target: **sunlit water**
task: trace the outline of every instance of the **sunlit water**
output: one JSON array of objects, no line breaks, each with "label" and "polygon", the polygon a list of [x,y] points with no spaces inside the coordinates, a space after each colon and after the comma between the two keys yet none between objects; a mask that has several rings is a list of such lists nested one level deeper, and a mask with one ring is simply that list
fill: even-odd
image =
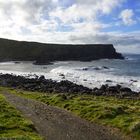
[{"label": "sunlit water", "polygon": [[53,65],[41,65],[43,66],[37,65],[33,65],[32,62],[22,62],[18,63],[12,62],[0,63],[0,72],[3,73],[11,73],[19,75],[27,75],[29,74],[34,75],[32,74],[40,75],[44,75],[47,79],[51,79],[59,81],[62,80],[68,80],[78,84],[81,84],[90,88],[99,87],[103,84],[114,85],[119,84],[126,87],[130,87],[132,90],[136,91],[140,91],[140,55],[131,55],[125,54],[126,59],[124,60],[110,60],[106,59],[93,61],[89,62],[69,61],[63,62],[56,62],[55,61]]}]

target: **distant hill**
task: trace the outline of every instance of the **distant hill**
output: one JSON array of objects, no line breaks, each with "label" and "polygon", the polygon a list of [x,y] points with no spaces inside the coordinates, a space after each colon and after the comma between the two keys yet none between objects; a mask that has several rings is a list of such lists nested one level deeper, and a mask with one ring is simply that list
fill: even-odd
[{"label": "distant hill", "polygon": [[119,52],[118,54],[112,44],[84,44],[86,45],[80,44],[76,45],[68,44],[49,44],[33,42],[19,41],[4,39],[0,38],[0,61],[36,61],[36,64],[43,64],[54,61],[76,60],[83,61],[89,61],[98,59],[102,59],[106,58],[111,59],[123,59],[123,57]]}]

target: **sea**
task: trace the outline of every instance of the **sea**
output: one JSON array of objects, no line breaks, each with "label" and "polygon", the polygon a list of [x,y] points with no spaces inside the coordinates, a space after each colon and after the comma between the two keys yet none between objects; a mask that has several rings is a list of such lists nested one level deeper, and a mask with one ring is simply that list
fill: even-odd
[{"label": "sea", "polygon": [[88,62],[74,61],[57,61],[55,62],[51,65],[34,65],[33,62],[29,61],[13,62],[15,61],[5,62],[1,62],[0,65],[0,73],[3,74],[7,74],[5,73],[16,75],[20,75],[25,76],[31,78],[36,76],[37,75],[39,76],[44,75],[46,79],[50,79],[60,82],[58,81],[64,80],[68,80],[77,84],[85,86],[93,89],[93,88],[97,87],[100,88],[100,86],[104,84],[108,84],[110,86],[114,86],[118,84],[123,86],[124,87],[128,87],[132,89],[134,91],[140,92],[140,54],[124,54],[122,55],[126,58],[124,60],[114,59],[106,59],[96,60]]}]

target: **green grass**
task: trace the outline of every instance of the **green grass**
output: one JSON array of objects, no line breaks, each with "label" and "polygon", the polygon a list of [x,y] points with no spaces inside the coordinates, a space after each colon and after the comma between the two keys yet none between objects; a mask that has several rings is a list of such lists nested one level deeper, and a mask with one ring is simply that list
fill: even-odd
[{"label": "green grass", "polygon": [[[17,90],[7,89],[9,92],[28,98],[34,99],[41,102],[48,104],[48,105],[57,106],[64,109],[68,110],[81,117],[92,122],[95,122],[101,124],[107,125],[113,127],[118,128],[124,133],[127,135],[131,135],[133,137],[138,140],[140,139],[140,100],[116,99],[118,98],[112,97],[107,97],[88,95],[81,95],[65,94],[67,95],[61,94],[54,94],[34,92],[30,92]],[[0,89],[3,90],[3,89],[4,88]]]},{"label": "green grass", "polygon": [[25,119],[19,111],[18,111],[6,101],[4,96],[0,94],[0,139],[5,138],[5,139],[9,139],[14,138],[16,140],[42,140],[42,139],[36,132],[32,122],[29,120]]}]

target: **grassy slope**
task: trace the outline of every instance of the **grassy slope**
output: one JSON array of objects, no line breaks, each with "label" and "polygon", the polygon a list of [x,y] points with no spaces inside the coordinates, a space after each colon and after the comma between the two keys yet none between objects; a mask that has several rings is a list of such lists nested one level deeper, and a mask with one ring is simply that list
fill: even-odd
[{"label": "grassy slope", "polygon": [[123,132],[128,135],[130,135],[137,139],[140,139],[140,101],[136,100],[119,99],[112,97],[100,97],[89,95],[63,95],[43,93],[34,92],[20,91],[7,89],[9,90],[9,92],[28,98],[34,99],[40,101],[49,105],[57,106],[68,110],[83,118],[88,120],[92,122],[95,122],[111,126],[118,128]]},{"label": "grassy slope", "polygon": [[[18,41],[3,39],[0,38],[0,61],[9,61],[13,60],[18,61],[18,60],[27,61],[34,61],[36,60],[40,62],[46,62],[64,60],[64,61],[69,60],[91,60],[103,58],[122,58],[122,56],[116,52],[112,44],[95,44],[89,45],[91,44],[81,45],[73,45],[63,44],[65,45],[59,44],[47,44],[34,42]],[[107,46],[107,50],[106,48]]]},{"label": "grassy slope", "polygon": [[0,139],[5,138],[14,138],[16,140],[42,140],[42,139],[35,131],[35,129],[31,121],[28,120],[23,117],[20,112],[19,112],[5,100],[4,96],[0,94]]}]

